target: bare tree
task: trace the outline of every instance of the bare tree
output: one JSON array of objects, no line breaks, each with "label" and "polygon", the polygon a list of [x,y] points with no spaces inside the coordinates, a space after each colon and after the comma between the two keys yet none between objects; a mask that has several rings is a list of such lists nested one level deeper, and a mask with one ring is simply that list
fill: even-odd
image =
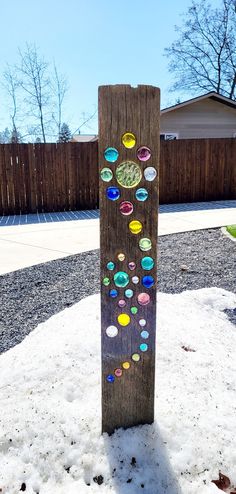
[{"label": "bare tree", "polygon": [[6,69],[3,74],[3,86],[10,100],[10,104],[9,108],[12,125],[12,138],[14,138],[14,142],[18,142],[18,137],[20,140],[20,135],[18,130],[16,121],[19,111],[19,107],[18,94],[20,86],[20,83],[17,77],[16,71],[7,65]]},{"label": "bare tree", "polygon": [[62,123],[62,114],[63,104],[65,97],[66,94],[68,90],[68,83],[66,77],[62,74],[59,73],[55,64],[54,62],[54,71],[52,81],[52,92],[54,96],[55,103],[55,108],[52,116],[57,128],[57,135],[59,140],[60,136],[60,135]]},{"label": "bare tree", "polygon": [[220,8],[214,8],[204,0],[197,1],[193,0],[191,5],[186,14],[182,27],[175,27],[178,34],[178,38],[170,47],[165,49],[165,54],[170,59],[169,68],[172,73],[174,72],[176,80],[171,89],[174,90],[187,90],[195,93],[200,91],[213,91],[226,96],[232,99],[236,99],[236,0],[222,0],[222,4]]}]

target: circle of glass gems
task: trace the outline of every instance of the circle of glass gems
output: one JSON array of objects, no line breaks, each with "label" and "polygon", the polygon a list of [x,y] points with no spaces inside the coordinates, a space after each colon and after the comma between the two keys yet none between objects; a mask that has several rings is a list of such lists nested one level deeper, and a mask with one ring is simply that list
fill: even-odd
[{"label": "circle of glass gems", "polygon": [[131,214],[132,214],[133,210],[133,204],[131,202],[127,201],[122,201],[119,207],[119,209],[122,215],[127,216]]},{"label": "circle of glass gems", "polygon": [[113,177],[113,172],[108,168],[106,167],[102,169],[100,173],[101,179],[106,182],[107,182],[111,181]]},{"label": "circle of glass gems", "polygon": [[125,259],[125,254],[121,253],[119,253],[117,257],[119,261],[124,261]]},{"label": "circle of glass gems", "polygon": [[139,305],[144,306],[148,305],[150,301],[150,296],[146,293],[140,293],[138,296],[138,301]]},{"label": "circle of glass gems", "polygon": [[142,279],[142,285],[146,288],[151,288],[154,284],[154,278],[151,276],[144,276]]},{"label": "circle of glass gems", "polygon": [[134,284],[138,284],[139,282],[139,277],[138,276],[134,276],[132,277],[132,281]]},{"label": "circle of glass gems", "polygon": [[136,190],[135,195],[135,196],[137,200],[142,202],[146,201],[146,200],[148,197],[148,191],[144,188],[140,188]]},{"label": "circle of glass gems", "polygon": [[104,152],[104,157],[106,160],[107,161],[113,163],[118,159],[119,153],[117,149],[112,147],[108,147]]},{"label": "circle of glass gems", "polygon": [[126,301],[122,299],[121,298],[118,302],[118,306],[121,308],[125,307],[126,305]]},{"label": "circle of glass gems", "polygon": [[115,264],[111,261],[107,263],[107,269],[110,270],[114,270],[115,266]]},{"label": "circle of glass gems", "polygon": [[148,345],[144,343],[140,344],[140,347],[139,347],[142,352],[146,352],[148,349]]},{"label": "circle of glass gems", "polygon": [[150,239],[148,238],[143,238],[139,240],[139,248],[143,251],[145,252],[150,250],[152,248],[152,244]]},{"label": "circle of glass gems", "polygon": [[127,132],[123,134],[121,139],[123,144],[125,148],[130,149],[131,149],[135,146],[136,142],[136,138],[134,134],[130,132]]},{"label": "circle of glass gems", "polygon": [[109,286],[110,282],[110,279],[108,277],[104,277],[103,280],[103,285],[105,286]]},{"label": "circle of glass gems", "polygon": [[125,292],[125,296],[128,298],[132,298],[133,296],[133,290],[131,289],[126,289]]},{"label": "circle of glass gems", "polygon": [[122,375],[122,369],[118,368],[116,369],[115,369],[114,373],[116,377],[121,377]]},{"label": "circle of glass gems", "polygon": [[132,306],[130,310],[133,315],[137,314],[138,310],[138,308],[134,306]]},{"label": "circle of glass gems", "polygon": [[122,313],[120,315],[119,313],[118,319],[117,317],[118,322],[120,325],[125,327],[126,326],[130,323],[130,316],[128,314]]},{"label": "circle of glass gems", "polygon": [[109,292],[109,296],[112,298],[116,298],[118,295],[118,291],[114,289],[111,289]]},{"label": "circle of glass gems", "polygon": [[131,357],[133,361],[138,362],[140,359],[140,355],[136,353],[132,354],[132,357]]},{"label": "circle of glass gems", "polygon": [[146,320],[144,319],[140,319],[139,321],[139,325],[142,327],[146,326]]},{"label": "circle of glass gems", "polygon": [[112,383],[114,382],[115,378],[112,374],[109,374],[106,378],[107,382]]},{"label": "circle of glass gems", "polygon": [[137,186],[140,182],[142,178],[142,172],[140,166],[134,162],[130,161],[126,161],[119,164],[117,168],[115,173],[118,184],[125,188],[132,188]]},{"label": "circle of glass gems", "polygon": [[112,338],[116,336],[117,336],[118,332],[117,326],[116,328],[114,325],[112,325],[106,328],[106,334],[107,336]]},{"label": "circle of glass gems", "polygon": [[138,149],[137,154],[137,156],[140,161],[144,162],[150,159],[151,155],[151,151],[148,147],[144,146],[142,146]]},{"label": "circle of glass gems", "polygon": [[149,332],[144,330],[144,331],[141,332],[141,337],[144,339],[148,339],[149,337]]},{"label": "circle of glass gems", "polygon": [[144,270],[148,270],[148,271],[152,269],[154,266],[154,259],[148,256],[147,256],[141,259],[141,266]]},{"label": "circle of glass gems", "polygon": [[106,191],[106,194],[107,198],[113,201],[118,200],[120,197],[120,190],[116,187],[108,187]]},{"label": "circle of glass gems", "polygon": [[123,362],[122,365],[122,367],[127,370],[128,369],[130,368],[130,363],[126,361],[127,362]]},{"label": "circle of glass gems", "polygon": [[156,178],[157,174],[157,172],[155,168],[153,167],[147,167],[144,171],[144,176],[147,181],[152,181]]},{"label": "circle of glass gems", "polygon": [[114,276],[114,282],[117,287],[123,288],[127,286],[129,282],[129,275],[126,273],[122,271],[118,271]]},{"label": "circle of glass gems", "polygon": [[130,262],[129,261],[128,266],[130,270],[134,270],[136,268],[136,264],[134,262]]},{"label": "circle of glass gems", "polygon": [[141,222],[137,220],[134,220],[129,223],[129,229],[132,234],[139,234],[142,230],[142,224]]}]

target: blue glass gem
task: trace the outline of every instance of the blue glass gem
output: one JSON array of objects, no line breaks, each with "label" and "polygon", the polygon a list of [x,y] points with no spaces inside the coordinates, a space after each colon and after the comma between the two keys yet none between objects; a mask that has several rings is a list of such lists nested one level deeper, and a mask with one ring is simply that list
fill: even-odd
[{"label": "blue glass gem", "polygon": [[107,198],[113,201],[118,200],[120,196],[120,190],[116,187],[108,187],[106,191]]},{"label": "blue glass gem", "polygon": [[125,296],[128,298],[132,298],[133,296],[133,290],[131,289],[126,289],[125,292]]},{"label": "blue glass gem", "polygon": [[119,153],[117,149],[112,147],[108,147],[104,152],[104,157],[106,160],[107,161],[113,163],[118,159]]},{"label": "blue glass gem", "polygon": [[115,266],[115,264],[111,261],[107,263],[107,269],[110,270],[114,270]]},{"label": "blue glass gem", "polygon": [[146,288],[151,288],[154,284],[154,278],[151,276],[147,276],[149,275],[142,277],[142,285]]},{"label": "blue glass gem", "polygon": [[107,382],[112,383],[114,382],[115,378],[112,374],[108,374],[106,378]]},{"label": "blue glass gem", "polygon": [[142,202],[146,201],[146,200],[148,197],[148,191],[144,188],[141,188],[137,189],[137,190],[135,194],[137,200]]},{"label": "blue glass gem", "polygon": [[115,289],[111,289],[109,292],[109,296],[113,298],[116,298],[118,294],[118,291]]},{"label": "blue glass gem", "polygon": [[139,348],[141,348],[139,349],[143,352],[146,352],[148,349],[148,345],[144,343],[142,343]]},{"label": "blue glass gem", "polygon": [[152,269],[154,266],[154,259],[148,256],[141,258],[141,266],[144,270],[148,270],[148,271]]},{"label": "blue glass gem", "polygon": [[141,337],[144,339],[148,339],[149,337],[149,332],[145,330],[144,329],[141,333]]}]

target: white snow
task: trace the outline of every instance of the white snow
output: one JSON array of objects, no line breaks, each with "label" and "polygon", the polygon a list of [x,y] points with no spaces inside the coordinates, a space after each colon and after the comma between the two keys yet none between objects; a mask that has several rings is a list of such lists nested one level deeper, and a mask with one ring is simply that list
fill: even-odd
[{"label": "white snow", "polygon": [[[212,494],[221,492],[210,480],[217,478],[220,469],[236,486],[236,328],[229,321],[223,309],[236,307],[236,295],[221,289],[210,288],[174,295],[159,293],[158,297],[156,381],[156,420],[153,425],[136,427],[125,431],[120,429],[111,437],[100,434],[101,411],[100,406],[100,334],[99,295],[94,295],[54,316],[34,330],[23,342],[0,357],[0,489],[2,494],[19,493],[22,483],[26,483],[26,494],[82,494],[86,493],[153,494]],[[93,478],[100,475],[104,478],[102,485],[95,483]],[[182,346],[188,347],[196,352],[182,350]],[[136,465],[131,465],[132,456],[136,458]]]}]

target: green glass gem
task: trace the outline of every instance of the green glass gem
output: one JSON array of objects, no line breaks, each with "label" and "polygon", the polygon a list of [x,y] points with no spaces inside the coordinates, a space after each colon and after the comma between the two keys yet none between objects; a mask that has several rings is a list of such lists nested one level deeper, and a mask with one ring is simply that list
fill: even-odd
[{"label": "green glass gem", "polygon": [[118,184],[124,187],[125,188],[132,188],[137,186],[141,180],[142,178],[142,172],[140,167],[137,163],[130,161],[126,161],[128,162],[123,162],[117,167],[116,172],[116,177]]},{"label": "green glass gem", "polygon": [[154,259],[150,257],[147,256],[147,257],[142,258],[141,263],[141,267],[145,270],[151,270],[154,266]]},{"label": "green glass gem", "polygon": [[110,282],[110,279],[108,277],[104,277],[106,278],[103,278],[103,285],[105,286],[109,286]]},{"label": "green glass gem", "polygon": [[123,288],[127,286],[129,282],[129,277],[127,273],[120,271],[114,275],[114,282],[117,287]]},{"label": "green glass gem", "polygon": [[100,173],[101,178],[103,181],[108,182],[112,179],[113,175],[112,171],[108,168],[106,167],[102,169]]},{"label": "green glass gem", "polygon": [[107,269],[111,271],[114,270],[115,266],[115,264],[111,261],[107,263]]},{"label": "green glass gem", "polygon": [[139,242],[139,246],[142,251],[147,251],[151,249],[152,248],[152,244],[150,239],[148,238],[141,238]]},{"label": "green glass gem", "polygon": [[134,306],[132,308],[131,306],[131,310],[130,308],[132,314],[135,314],[133,315],[137,314],[138,310],[138,308]]}]

